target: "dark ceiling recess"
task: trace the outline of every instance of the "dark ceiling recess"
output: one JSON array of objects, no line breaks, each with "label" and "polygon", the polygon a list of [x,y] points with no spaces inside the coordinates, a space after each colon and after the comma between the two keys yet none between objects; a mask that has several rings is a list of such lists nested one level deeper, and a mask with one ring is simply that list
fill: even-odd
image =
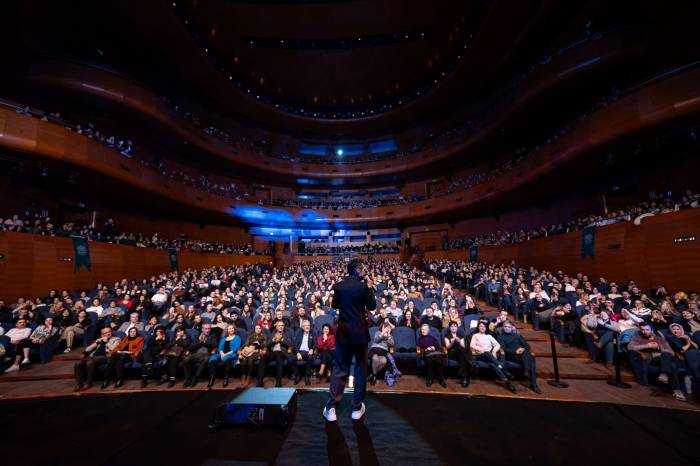
[{"label": "dark ceiling recess", "polygon": [[419,40],[425,40],[429,38],[431,33],[430,28],[422,28],[409,31],[402,31],[398,32],[354,37],[332,38],[277,38],[244,36],[243,39],[249,47],[257,48],[306,49],[313,49],[334,50],[384,46],[404,42]]},{"label": "dark ceiling recess", "polygon": [[[202,4],[196,0],[170,2],[172,9],[210,62],[231,84],[257,101],[284,112],[319,120],[342,120],[367,118],[399,108],[429,93],[451,75],[467,54],[475,36],[491,6],[491,1],[456,2],[447,8],[425,5],[425,15],[406,18],[389,8],[378,8],[370,3],[356,2],[355,17],[346,18],[336,4],[325,6],[323,2],[268,2],[255,9],[245,2],[212,1]],[[379,17],[386,20],[368,25],[364,14]],[[288,25],[305,21],[308,27],[292,28]]]}]

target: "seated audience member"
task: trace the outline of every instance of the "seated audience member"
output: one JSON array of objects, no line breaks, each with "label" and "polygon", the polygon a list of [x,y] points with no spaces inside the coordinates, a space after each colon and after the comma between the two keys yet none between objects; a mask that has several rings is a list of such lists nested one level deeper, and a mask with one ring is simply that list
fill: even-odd
[{"label": "seated audience member", "polygon": [[164,287],[161,287],[151,298],[152,308],[152,312],[157,315],[161,315],[166,304],[169,299],[169,297]]},{"label": "seated audience member", "polygon": [[25,356],[23,362],[29,362],[28,356],[31,347],[34,347],[47,344],[52,337],[58,334],[59,328],[54,325],[54,317],[48,316],[44,319],[44,323],[36,327],[31,334],[29,340],[30,346],[23,349]]},{"label": "seated audience member", "polygon": [[276,326],[277,321],[283,321],[285,326],[285,329],[290,329],[291,327],[291,323],[290,319],[286,316],[285,316],[283,311],[281,309],[277,309],[274,313],[273,323],[273,327]]},{"label": "seated audience member", "polygon": [[246,331],[247,332],[253,330],[248,328],[248,325],[245,320],[239,317],[239,312],[235,311],[233,311],[229,313],[229,317],[228,319],[231,324],[235,325],[237,329],[242,329]]},{"label": "seated audience member", "polygon": [[241,364],[242,379],[241,384],[244,388],[250,385],[254,368],[256,364],[258,365],[257,382],[257,386],[262,387],[265,370],[265,357],[269,343],[267,336],[263,332],[263,328],[260,324],[256,324],[252,332],[248,336],[243,346],[239,352],[239,356]]},{"label": "seated audience member", "polygon": [[554,308],[551,315],[551,328],[559,337],[560,343],[565,344],[567,343],[566,335],[571,335],[573,339],[577,332],[579,322],[577,316],[569,302],[562,303]]},{"label": "seated audience member", "polygon": [[397,324],[396,320],[394,319],[393,315],[389,314],[386,307],[381,307],[378,313],[374,319],[370,321],[370,325],[376,327],[382,327],[385,323],[392,326],[393,329]]},{"label": "seated audience member", "polygon": [[651,315],[649,322],[654,330],[654,332],[659,332],[659,331],[667,329],[669,325],[669,321],[671,321],[672,315],[666,316],[661,311],[657,309],[653,309]]},{"label": "seated audience member", "polygon": [[434,336],[430,334],[430,327],[426,322],[420,326],[420,334],[416,340],[417,352],[422,359],[426,368],[427,379],[426,384],[428,387],[432,386],[435,375],[437,375],[438,382],[443,388],[447,387],[444,377],[444,355],[439,349],[439,342]]},{"label": "seated audience member", "polygon": [[224,378],[223,387],[229,386],[228,385],[232,369],[238,359],[238,354],[241,343],[241,338],[237,335],[235,325],[228,324],[224,334],[220,337],[217,352],[212,355],[209,360],[209,367],[210,377],[208,387],[209,389],[215,384],[216,365],[221,362],[224,366]]},{"label": "seated audience member", "polygon": [[131,328],[136,328],[139,332],[144,330],[144,323],[139,320],[139,314],[135,312],[129,313],[129,320],[125,322],[120,325],[118,331],[127,334]]},{"label": "seated audience member", "polygon": [[470,344],[470,349],[475,360],[485,363],[491,368],[496,375],[506,386],[511,392],[515,393],[516,389],[510,381],[507,372],[497,359],[497,355],[501,348],[499,343],[491,335],[487,333],[487,324],[484,322],[479,322],[476,333],[473,333]]},{"label": "seated audience member", "polygon": [[91,303],[91,306],[86,309],[87,312],[91,312],[95,313],[98,319],[100,319],[104,310],[103,306],[102,306],[99,298],[94,298]]},{"label": "seated audience member", "polygon": [[298,367],[300,362],[305,362],[304,379],[305,385],[310,385],[310,380],[316,347],[316,337],[311,327],[311,322],[307,320],[303,322],[301,330],[295,334],[292,346],[292,352],[289,359],[292,367],[294,385],[297,385],[299,381],[299,369]]},{"label": "seated audience member", "polygon": [[[189,324],[189,329],[192,329],[201,332],[202,329],[205,322],[203,320],[200,314],[196,314],[193,319]],[[186,330],[188,327],[188,323],[186,319],[185,321],[185,326]]]},{"label": "seated audience member", "polygon": [[183,361],[187,349],[192,345],[192,341],[191,337],[187,335],[184,328],[178,328],[175,333],[175,337],[166,347],[165,356],[167,360],[167,372],[169,379],[168,384],[168,388],[172,388],[175,384],[179,362]]},{"label": "seated audience member", "polygon": [[394,344],[391,332],[394,327],[387,321],[382,324],[374,335],[369,351],[368,356],[370,361],[371,369],[369,380],[371,385],[376,384],[377,378],[380,372],[385,369],[388,362],[387,355]]},{"label": "seated audience member", "polygon": [[327,323],[322,326],[321,335],[318,335],[316,344],[320,365],[318,376],[320,382],[325,372],[326,382],[328,382],[331,376],[335,352],[335,336],[331,334],[331,326]]},{"label": "seated audience member", "polygon": [[291,325],[292,330],[296,330],[302,328],[305,321],[308,321],[313,326],[313,318],[306,313],[306,308],[302,305],[297,308],[296,314],[292,320]]},{"label": "seated audience member", "polygon": [[700,345],[700,323],[698,320],[699,316],[698,316],[690,309],[684,309],[681,313],[681,319],[679,323],[682,325],[684,330],[691,338],[696,344]]},{"label": "seated audience member", "polygon": [[459,336],[459,325],[457,321],[451,321],[448,326],[448,331],[444,337],[444,346],[447,350],[447,354],[448,360],[455,360],[459,362],[458,375],[461,380],[462,387],[468,387],[470,383],[469,369],[471,364],[470,355],[467,349],[465,336]]},{"label": "seated audience member", "polygon": [[143,364],[141,378],[141,387],[144,388],[147,386],[149,377],[156,376],[159,380],[158,385],[162,385],[168,379],[164,367],[167,361],[165,354],[168,344],[168,340],[165,329],[162,326],[154,327],[154,333],[146,344],[142,353],[142,362]]},{"label": "seated audience member", "polygon": [[647,322],[640,324],[640,333],[634,336],[630,341],[627,348],[631,361],[643,362],[660,367],[661,373],[658,378],[659,382],[667,384],[670,380],[673,396],[680,401],[687,401],[680,388],[677,367],[674,356],[674,352],[664,337],[658,334],[654,334],[652,326]]},{"label": "seated audience member", "polygon": [[276,387],[281,387],[284,364],[288,357],[289,351],[291,349],[292,345],[291,337],[285,328],[285,324],[284,320],[279,320],[275,322],[275,331],[272,333],[268,347],[267,358],[268,361],[274,361],[276,364]]},{"label": "seated audience member", "polygon": [[[7,353],[13,349],[14,349],[15,355],[15,359],[13,364],[4,371],[7,373],[17,371],[20,369],[20,361],[24,364],[23,355],[27,362],[29,362],[28,353],[29,355],[31,329],[27,325],[26,319],[20,318],[15,322],[15,326],[4,335],[10,338],[10,344],[13,348],[6,348]],[[26,357],[25,354],[25,348],[26,350]]]},{"label": "seated audience member", "polygon": [[150,334],[151,336],[155,335],[155,332],[158,327],[163,328],[164,328],[160,323],[158,317],[154,315],[149,318],[145,326],[144,325],[144,330]]},{"label": "seated audience member", "polygon": [[225,320],[224,316],[221,314],[217,314],[212,323],[212,330],[218,338],[221,338],[229,324]]},{"label": "seated audience member", "polygon": [[139,335],[138,329],[134,326],[128,329],[127,337],[120,341],[116,347],[111,353],[107,362],[107,366],[105,370],[105,377],[101,388],[107,388],[113,368],[116,372],[116,380],[114,388],[120,388],[123,384],[125,363],[137,361],[143,349],[144,343],[143,337]]},{"label": "seated audience member", "polygon": [[175,319],[170,322],[166,325],[166,329],[175,332],[178,328],[182,328],[187,329],[188,327],[185,316],[182,314],[175,314]]},{"label": "seated audience member", "polygon": [[456,322],[460,322],[462,320],[457,307],[452,306],[448,308],[442,320],[442,328],[447,329],[452,321]]},{"label": "seated audience member", "polygon": [[425,324],[442,331],[442,322],[441,318],[435,315],[435,310],[433,306],[431,306],[426,309],[425,315],[423,315],[420,321],[421,326]]},{"label": "seated audience member", "polygon": [[210,356],[215,352],[218,347],[218,340],[212,330],[211,323],[204,323],[200,333],[187,350],[187,354],[184,359],[183,366],[185,377],[184,387],[194,387],[197,383],[197,379],[201,377],[207,367]]},{"label": "seated audience member", "polygon": [[506,361],[522,364],[525,376],[529,379],[529,388],[540,395],[541,391],[537,383],[535,360],[530,351],[530,346],[519,333],[516,333],[514,324],[510,321],[503,322],[502,330],[496,337]]},{"label": "seated audience member", "polygon": [[496,316],[496,317],[492,319],[489,323],[489,332],[495,334],[500,332],[503,324],[509,319],[507,310],[500,310]]},{"label": "seated audience member", "polygon": [[[82,336],[92,323],[88,316],[86,311],[84,310],[78,312],[76,319],[71,323],[63,327],[59,341],[66,341],[66,346],[65,353],[71,352],[73,348],[73,344],[76,336]],[[83,344],[88,344],[85,340]]]},{"label": "seated audience member", "polygon": [[421,317],[423,317],[428,314],[428,310],[432,308],[432,315],[436,317],[441,320],[442,318],[442,311],[439,307],[437,302],[433,301],[429,306],[425,307],[423,311],[422,312]]},{"label": "seated audience member", "polygon": [[124,311],[119,307],[117,305],[117,300],[111,300],[107,308],[103,310],[103,311],[98,321],[98,327],[101,328],[109,326],[111,329],[115,329],[119,327]]},{"label": "seated audience member", "polygon": [[420,322],[412,311],[411,309],[406,309],[403,314],[403,316],[399,323],[399,326],[407,327],[416,330],[420,327]]},{"label": "seated audience member", "polygon": [[700,351],[697,344],[686,334],[681,324],[674,323],[669,326],[670,333],[666,338],[670,346],[676,355],[676,358],[680,361],[685,361],[686,366],[693,377],[697,378],[700,377]]},{"label": "seated audience member", "polygon": [[210,323],[214,323],[215,318],[217,314],[214,309],[212,303],[208,303],[206,306],[205,310],[200,314],[204,322]]},{"label": "seated audience member", "polygon": [[586,324],[590,330],[594,330],[595,334],[594,342],[594,346],[604,354],[605,360],[605,364],[608,365],[613,363],[614,350],[613,346],[613,333],[621,331],[617,322],[612,321],[607,310],[602,310],[598,316],[594,314],[590,314]]},{"label": "seated audience member", "polygon": [[645,307],[641,299],[634,300],[633,306],[630,310],[631,313],[640,318],[645,319],[649,319],[651,316],[651,309]]},{"label": "seated audience member", "polygon": [[272,320],[270,311],[265,311],[260,318],[257,323],[262,327],[266,329],[271,331],[273,327],[273,320]]},{"label": "seated audience member", "polygon": [[536,292],[529,293],[532,297],[529,301],[528,306],[531,316],[533,327],[535,330],[539,330],[540,324],[544,322],[550,324],[550,318],[554,308],[550,307],[550,303],[548,299],[544,297],[543,292],[538,293]]},{"label": "seated audience member", "polygon": [[94,380],[96,366],[102,364],[106,364],[111,354],[119,344],[120,338],[113,336],[111,328],[106,327],[100,330],[100,337],[96,339],[93,343],[87,346],[84,351],[82,360],[78,362],[74,365],[74,369],[76,385],[74,391],[87,390],[91,388]]},{"label": "seated audience member", "polygon": [[620,334],[619,339],[620,344],[628,343],[631,339],[638,331],[638,325],[644,321],[642,318],[638,317],[623,307],[620,312],[620,317],[617,322]]}]

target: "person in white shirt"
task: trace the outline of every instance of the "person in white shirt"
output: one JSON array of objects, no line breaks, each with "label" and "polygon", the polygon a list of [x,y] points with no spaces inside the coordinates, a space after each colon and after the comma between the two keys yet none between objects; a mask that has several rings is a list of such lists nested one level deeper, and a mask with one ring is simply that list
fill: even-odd
[{"label": "person in white shirt", "polygon": [[389,314],[390,313],[394,318],[394,319],[398,321],[399,317],[400,319],[403,314],[403,310],[398,307],[397,306],[397,301],[392,299],[389,306],[386,308]]},{"label": "person in white shirt", "polygon": [[88,312],[93,312],[97,314],[98,319],[102,317],[102,314],[104,309],[101,304],[99,299],[95,297],[92,301],[92,305],[85,310]]},{"label": "person in white shirt", "polygon": [[541,296],[544,300],[550,301],[549,294],[548,296],[547,292],[542,289],[542,285],[540,283],[536,283],[534,286],[534,290],[530,293],[529,298],[531,300],[535,299],[537,296]]},{"label": "person in white shirt", "polygon": [[164,288],[161,287],[151,298],[151,302],[152,302],[154,306],[158,307],[162,306],[167,302],[168,296]]},{"label": "person in white shirt", "polygon": [[15,326],[6,333],[6,336],[10,338],[10,344],[16,349],[16,356],[14,364],[5,370],[5,373],[17,371],[20,369],[20,360],[23,355],[23,351],[26,346],[27,350],[27,355],[25,356],[26,362],[29,362],[28,355],[29,348],[28,343],[30,343],[29,338],[31,334],[31,330],[27,325],[27,321],[22,318],[16,322]]},{"label": "person in white shirt", "polygon": [[477,333],[472,336],[470,344],[470,349],[475,361],[486,363],[494,372],[499,379],[504,382],[506,386],[511,392],[515,393],[516,389],[510,381],[507,372],[497,358],[498,353],[502,347],[493,336],[487,333],[487,324],[479,321]]}]

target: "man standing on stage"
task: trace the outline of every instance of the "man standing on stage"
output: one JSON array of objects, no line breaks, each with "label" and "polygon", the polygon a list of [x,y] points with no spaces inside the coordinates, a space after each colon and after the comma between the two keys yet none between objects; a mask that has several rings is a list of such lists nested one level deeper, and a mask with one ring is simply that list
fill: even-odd
[{"label": "man standing on stage", "polygon": [[336,347],[333,371],[330,387],[330,398],[323,410],[323,416],[328,421],[336,421],[336,408],[342,398],[344,391],[353,357],[355,358],[353,408],[352,406],[352,420],[360,420],[365,412],[364,398],[366,389],[366,376],[369,335],[367,316],[367,312],[376,308],[373,283],[368,278],[364,279],[367,272],[365,264],[358,258],[353,258],[347,263],[348,276],[342,281],[333,286],[332,308],[339,310],[339,317],[336,335]]}]

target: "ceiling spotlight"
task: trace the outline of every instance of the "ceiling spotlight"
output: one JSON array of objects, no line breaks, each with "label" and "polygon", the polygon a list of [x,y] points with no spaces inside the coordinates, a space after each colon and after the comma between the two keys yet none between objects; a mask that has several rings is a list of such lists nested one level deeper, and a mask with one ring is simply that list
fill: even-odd
[{"label": "ceiling spotlight", "polygon": [[338,156],[342,156],[343,154],[343,150],[342,148],[338,148],[336,151],[336,155]]}]

